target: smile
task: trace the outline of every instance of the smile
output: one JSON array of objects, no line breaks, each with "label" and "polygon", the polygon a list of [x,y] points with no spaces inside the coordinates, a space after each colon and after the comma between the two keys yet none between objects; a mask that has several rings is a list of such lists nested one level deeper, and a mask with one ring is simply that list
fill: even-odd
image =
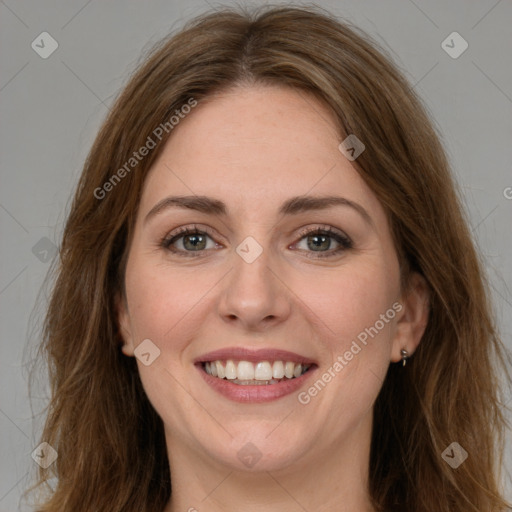
[{"label": "smile", "polygon": [[261,361],[256,363],[242,360],[237,362],[231,359],[224,361],[218,360],[203,363],[203,369],[209,375],[218,379],[228,380],[233,384],[246,386],[255,385],[276,385],[283,381],[295,379],[307,372],[312,365],[279,360],[273,361]]},{"label": "smile", "polygon": [[289,351],[271,348],[263,349],[256,349],[245,347],[227,347],[201,355],[195,359],[194,364],[200,375],[210,389],[231,401],[254,404],[273,401],[298,392],[319,368],[317,362],[310,357]]}]

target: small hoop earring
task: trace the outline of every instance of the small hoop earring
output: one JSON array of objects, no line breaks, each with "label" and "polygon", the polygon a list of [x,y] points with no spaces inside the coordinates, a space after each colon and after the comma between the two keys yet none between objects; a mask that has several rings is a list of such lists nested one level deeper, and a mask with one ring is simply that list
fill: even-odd
[{"label": "small hoop earring", "polygon": [[409,354],[407,350],[403,349],[401,349],[402,363],[403,366],[405,367],[407,359],[409,358]]}]

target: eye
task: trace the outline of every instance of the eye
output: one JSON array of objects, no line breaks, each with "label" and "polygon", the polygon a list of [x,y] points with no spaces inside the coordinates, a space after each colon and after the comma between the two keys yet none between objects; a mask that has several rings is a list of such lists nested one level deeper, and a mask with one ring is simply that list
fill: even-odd
[{"label": "eye", "polygon": [[[317,254],[307,256],[309,257],[316,258],[329,257],[337,255],[344,251],[353,247],[352,241],[347,235],[340,231],[335,230],[329,226],[321,228],[306,229],[300,233],[301,240],[294,246],[309,253],[313,252]],[[331,249],[334,244],[338,244],[338,247]],[[304,241],[305,247],[299,247]]]},{"label": "eye", "polygon": [[[303,230],[300,234],[300,240],[292,246],[307,253],[309,258],[319,258],[336,256],[342,252],[353,247],[351,239],[344,232],[335,230],[329,226],[326,226],[321,228],[317,227]],[[195,224],[194,226],[182,227],[166,236],[159,244],[166,249],[181,256],[192,257],[203,256],[207,250],[218,248],[220,246],[212,239],[213,235],[208,229],[199,229]],[[334,249],[333,245],[338,245]],[[299,247],[305,244],[305,247]]]},{"label": "eye", "polygon": [[[161,246],[175,253],[179,253],[185,256],[194,256],[194,254],[185,254],[188,253],[199,253],[205,250],[217,247],[217,244],[212,240],[211,236],[206,230],[202,231],[197,228],[197,226],[180,228],[176,231],[171,233],[164,238],[161,243]],[[211,244],[208,244],[208,240],[210,240]]]}]

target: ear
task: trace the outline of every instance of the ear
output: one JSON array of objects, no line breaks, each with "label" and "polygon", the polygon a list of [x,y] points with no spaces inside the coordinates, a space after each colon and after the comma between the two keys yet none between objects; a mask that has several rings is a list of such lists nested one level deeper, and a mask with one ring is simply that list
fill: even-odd
[{"label": "ear", "polygon": [[118,326],[123,342],[121,348],[122,352],[127,356],[134,356],[134,348],[130,316],[126,299],[123,293],[117,293],[115,299],[115,306]]},{"label": "ear", "polygon": [[424,277],[414,271],[409,278],[408,288],[404,292],[400,301],[402,309],[397,317],[396,329],[392,349],[392,355],[391,360],[396,363],[402,359],[400,351],[406,349],[410,356],[414,353],[418,346],[425,331],[428,322],[429,312],[429,288]]}]

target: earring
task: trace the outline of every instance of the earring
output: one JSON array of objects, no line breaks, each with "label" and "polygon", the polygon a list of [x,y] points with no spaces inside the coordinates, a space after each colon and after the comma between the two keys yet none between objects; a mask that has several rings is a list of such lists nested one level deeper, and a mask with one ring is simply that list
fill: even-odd
[{"label": "earring", "polygon": [[403,349],[401,350],[402,362],[403,366],[405,367],[407,359],[409,358],[409,354],[407,350]]}]

